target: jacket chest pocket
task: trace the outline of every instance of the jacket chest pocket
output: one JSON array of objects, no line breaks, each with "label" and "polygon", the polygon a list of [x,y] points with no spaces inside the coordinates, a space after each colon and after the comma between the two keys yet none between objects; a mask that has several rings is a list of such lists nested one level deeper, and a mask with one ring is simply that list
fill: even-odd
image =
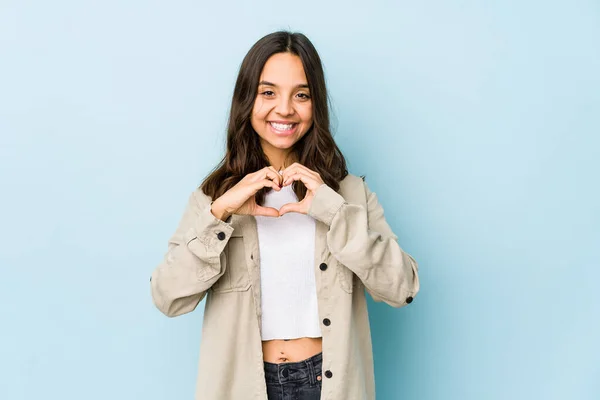
[{"label": "jacket chest pocket", "polygon": [[212,287],[213,292],[218,293],[222,293],[248,290],[250,286],[250,281],[249,277],[243,236],[235,232],[230,238],[224,250],[226,253],[226,259],[225,272]]},{"label": "jacket chest pocket", "polygon": [[355,275],[351,270],[344,265],[336,261],[336,267],[337,279],[340,285],[344,291],[348,293],[352,293],[353,291]]}]

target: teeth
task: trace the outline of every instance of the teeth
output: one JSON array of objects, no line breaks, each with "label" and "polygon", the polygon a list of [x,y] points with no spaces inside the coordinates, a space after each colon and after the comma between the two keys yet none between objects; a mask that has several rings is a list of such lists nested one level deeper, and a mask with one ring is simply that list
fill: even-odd
[{"label": "teeth", "polygon": [[294,124],[282,124],[271,122],[271,125],[276,129],[282,131],[291,130]]}]

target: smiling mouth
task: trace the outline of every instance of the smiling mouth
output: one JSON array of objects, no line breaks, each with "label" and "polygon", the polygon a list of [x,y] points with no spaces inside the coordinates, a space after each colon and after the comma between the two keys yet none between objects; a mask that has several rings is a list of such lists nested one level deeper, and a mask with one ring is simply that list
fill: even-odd
[{"label": "smiling mouth", "polygon": [[269,122],[269,123],[274,130],[281,132],[288,132],[293,131],[298,124],[299,123],[283,123]]}]

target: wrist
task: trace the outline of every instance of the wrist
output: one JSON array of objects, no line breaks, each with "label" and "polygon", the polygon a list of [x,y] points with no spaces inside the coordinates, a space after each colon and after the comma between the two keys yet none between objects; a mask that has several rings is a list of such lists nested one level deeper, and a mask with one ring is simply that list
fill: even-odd
[{"label": "wrist", "polygon": [[231,213],[228,213],[225,209],[215,202],[211,202],[211,213],[218,219],[225,221],[231,216]]}]

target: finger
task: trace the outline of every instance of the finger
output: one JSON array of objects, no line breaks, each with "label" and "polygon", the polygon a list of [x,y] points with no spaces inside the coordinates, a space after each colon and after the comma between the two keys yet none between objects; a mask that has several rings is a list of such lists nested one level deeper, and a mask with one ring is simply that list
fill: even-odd
[{"label": "finger", "polygon": [[301,201],[300,203],[289,203],[282,206],[279,210],[279,215],[281,216],[287,213],[291,212],[295,212],[304,214],[308,213],[304,210],[304,206]]},{"label": "finger", "polygon": [[280,174],[278,170],[274,168],[275,167],[271,165],[271,166],[266,167],[271,170],[277,174],[277,175],[281,175]]},{"label": "finger", "polygon": [[315,181],[315,187],[317,182],[323,182],[319,174],[299,164],[294,168],[284,171],[283,178],[283,183],[284,187],[287,183],[291,183],[288,180],[292,175],[297,174],[301,174]]},{"label": "finger", "polygon": [[277,209],[270,207],[265,207],[257,205],[256,206],[253,215],[257,216],[278,217],[279,217],[279,212]]},{"label": "finger", "polygon": [[268,166],[269,170],[273,172],[275,174],[276,178],[275,182],[279,184],[281,186],[283,181],[283,177],[282,176],[273,166]]},{"label": "finger", "polygon": [[301,178],[301,174],[297,172],[293,171],[295,172],[290,172],[285,178],[284,176],[283,185],[284,186],[286,186],[297,180],[302,180]]},{"label": "finger", "polygon": [[264,179],[260,181],[255,183],[254,187],[255,191],[256,192],[264,187],[270,187],[277,191],[281,191],[281,188],[278,184],[273,181],[269,179]]},{"label": "finger", "polygon": [[246,177],[250,177],[250,181],[251,183],[255,183],[263,179],[268,178],[272,180],[276,178],[276,174],[274,174],[272,170],[268,167],[264,167],[264,168],[250,174],[246,175]]},{"label": "finger", "polygon": [[284,178],[284,179],[291,174],[296,172],[298,168],[301,164],[300,164],[296,162],[287,167],[283,170],[282,175]]},{"label": "finger", "polygon": [[298,181],[298,180],[302,181],[309,190],[314,190],[318,183],[314,177],[304,172],[299,171],[290,175],[284,179],[283,185],[286,186],[290,184],[294,181]]},{"label": "finger", "polygon": [[272,167],[267,167],[264,169],[265,175],[266,177],[274,182],[278,185],[281,186],[282,182],[282,178],[280,174]]},{"label": "finger", "polygon": [[317,172],[310,169],[302,164],[296,162],[288,166],[283,172],[285,176],[286,171],[288,173],[303,171],[309,174],[312,174],[316,176],[320,176]]},{"label": "finger", "polygon": [[287,169],[283,171],[281,177],[282,175],[282,184],[283,186],[287,179],[287,178],[294,173],[295,173],[295,168],[294,170],[288,169]]}]

